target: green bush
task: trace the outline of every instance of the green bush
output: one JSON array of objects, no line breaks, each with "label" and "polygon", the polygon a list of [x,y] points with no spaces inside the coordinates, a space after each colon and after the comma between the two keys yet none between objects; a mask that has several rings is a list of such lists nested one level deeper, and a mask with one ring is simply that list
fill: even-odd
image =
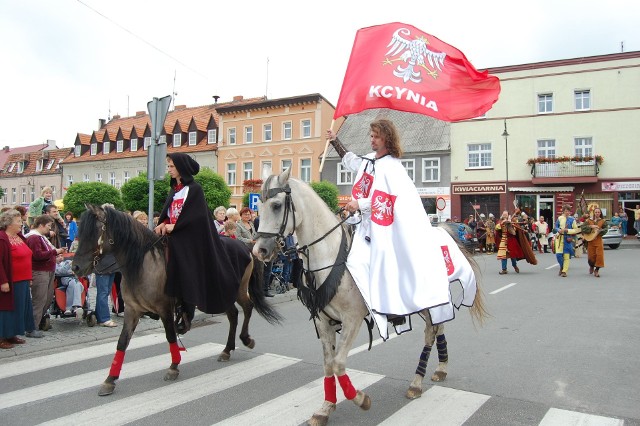
[{"label": "green bush", "polygon": [[219,206],[229,207],[229,203],[232,192],[224,180],[223,177],[208,168],[202,168],[199,173],[195,177],[195,181],[201,185],[203,189],[208,208],[212,211]]},{"label": "green bush", "polygon": [[330,182],[326,181],[322,181],[320,182],[312,182],[311,185],[312,189],[314,190],[333,212],[337,212],[339,208],[338,198],[339,192],[337,186]]},{"label": "green bush", "polygon": [[76,218],[86,209],[85,204],[92,204],[101,205],[105,203],[112,203],[116,209],[123,209],[124,207],[120,192],[114,187],[105,183],[99,182],[83,182],[72,184],[68,189],[63,200],[65,211],[71,211]]},{"label": "green bush", "polygon": [[[122,199],[124,203],[125,209],[132,212],[136,210],[147,212],[149,204],[149,184],[145,172],[136,177],[131,179],[121,187]],[[154,182],[154,202],[153,211],[160,212],[166,200],[169,190],[169,180],[168,175],[162,180]]]}]

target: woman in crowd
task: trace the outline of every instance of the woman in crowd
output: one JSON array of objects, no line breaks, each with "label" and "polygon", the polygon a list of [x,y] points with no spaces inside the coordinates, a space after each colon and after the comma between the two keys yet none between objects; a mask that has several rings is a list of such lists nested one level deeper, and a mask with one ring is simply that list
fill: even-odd
[{"label": "woman in crowd", "polygon": [[22,225],[22,229],[21,231],[23,235],[26,235],[30,230],[28,223],[28,213],[27,209],[23,206],[16,206],[15,209],[20,213],[22,221],[23,221]]},{"label": "woman in crowd", "polygon": [[67,236],[64,242],[64,247],[66,247],[67,251],[70,251],[71,246],[77,234],[77,224],[75,220],[71,211],[67,211],[64,217],[65,227],[67,231]]},{"label": "woman in crowd", "polygon": [[247,207],[243,207],[240,212],[240,216],[241,220],[238,222],[237,233],[237,239],[243,242],[251,249],[255,243],[255,230],[253,222],[251,221],[252,215],[252,211]]},{"label": "woman in crowd", "polygon": [[218,206],[214,211],[214,223],[216,227],[216,231],[220,234],[224,233],[224,229],[226,214],[226,208],[223,206]]},{"label": "woman in crowd", "polygon": [[32,278],[31,251],[27,245],[24,237],[21,232],[23,224],[20,211],[12,209],[0,214],[0,349],[11,349],[16,344],[24,344],[25,340],[17,336],[25,334],[29,335],[34,332],[35,326],[33,319],[33,313],[29,288],[29,283]]},{"label": "woman in crowd", "polygon": [[145,212],[137,210],[133,212],[132,217],[137,221],[144,225],[146,227],[148,227],[148,216]]},{"label": "woman in crowd", "polygon": [[53,204],[52,195],[53,191],[51,187],[44,187],[41,192],[41,196],[30,203],[28,211],[28,216],[29,226],[33,225],[33,222],[37,216],[39,216],[45,213],[45,208],[49,205]]},{"label": "woman in crowd", "polygon": [[56,262],[63,260],[61,255],[65,252],[65,248],[55,248],[46,237],[49,233],[55,220],[49,215],[44,214],[35,218],[33,228],[25,237],[28,245],[32,252],[32,257],[33,279],[31,289],[33,308],[33,317],[35,324],[39,324],[39,328],[43,330],[44,322],[44,317],[53,299],[55,271]]},{"label": "woman in crowd", "polygon": [[596,207],[593,212],[594,216],[586,220],[586,224],[592,229],[592,232],[597,232],[596,236],[593,240],[589,241],[587,248],[589,269],[589,273],[594,275],[596,277],[600,277],[599,270],[604,267],[604,246],[602,237],[607,229],[607,223],[602,216],[602,212],[600,208]]},{"label": "woman in crowd", "polygon": [[621,220],[621,231],[624,239],[625,238],[627,237],[628,229],[627,230],[628,224],[628,216],[624,209],[625,208],[620,207],[619,214],[619,216]]}]

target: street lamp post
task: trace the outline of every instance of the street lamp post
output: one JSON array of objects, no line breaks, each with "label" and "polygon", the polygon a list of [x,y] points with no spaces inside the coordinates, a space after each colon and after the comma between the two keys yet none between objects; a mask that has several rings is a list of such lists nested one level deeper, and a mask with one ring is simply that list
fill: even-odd
[{"label": "street lamp post", "polygon": [[505,210],[509,210],[508,206],[509,206],[509,199],[508,193],[509,189],[509,185],[508,162],[508,138],[509,134],[507,131],[507,124],[505,118],[504,123],[504,131],[502,135],[505,141],[505,168],[506,172],[505,187],[505,199],[506,205]]}]

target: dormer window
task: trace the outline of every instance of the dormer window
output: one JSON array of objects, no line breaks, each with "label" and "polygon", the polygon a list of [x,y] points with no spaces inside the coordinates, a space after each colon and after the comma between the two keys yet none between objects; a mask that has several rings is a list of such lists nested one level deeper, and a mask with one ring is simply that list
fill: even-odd
[{"label": "dormer window", "polygon": [[110,142],[108,141],[104,141],[103,144],[103,154],[109,154],[110,150]]},{"label": "dormer window", "polygon": [[9,173],[13,172],[15,168],[16,163],[14,162],[13,164],[12,162],[8,170]]},{"label": "dormer window", "polygon": [[117,140],[116,152],[120,153],[123,152],[123,148],[124,142],[123,140]]},{"label": "dormer window", "polygon": [[46,169],[49,170],[50,170],[54,163],[55,163],[55,159],[50,159],[48,163]]},{"label": "dormer window", "polygon": [[191,146],[195,146],[197,143],[197,132],[193,131],[194,132],[189,132],[189,138],[188,145]]},{"label": "dormer window", "polygon": [[146,150],[147,150],[151,143],[151,137],[145,137],[144,140],[144,144],[143,149]]},{"label": "dormer window", "polygon": [[173,135],[173,147],[180,147],[181,145],[181,136],[183,136],[179,133]]},{"label": "dormer window", "polygon": [[97,153],[97,143],[92,143],[90,147],[90,154],[91,156],[95,156]]},{"label": "dormer window", "polygon": [[132,138],[130,144],[130,151],[132,152],[137,151],[138,147],[138,139],[136,138]]},{"label": "dormer window", "polygon": [[36,166],[35,171],[37,172],[41,172],[43,169],[43,164],[44,160],[42,159],[38,159],[36,162]]},{"label": "dormer window", "polygon": [[79,157],[81,154],[81,148],[82,148],[80,144],[79,144],[74,147],[74,153],[75,157]]},{"label": "dormer window", "polygon": [[58,159],[55,169],[58,170],[60,167],[60,165],[62,161],[62,159]]},{"label": "dormer window", "polygon": [[210,144],[216,143],[217,141],[217,129],[209,129],[208,132],[208,139],[207,143]]},{"label": "dormer window", "polygon": [[17,173],[23,173],[24,171],[25,166],[25,162],[23,161],[21,161],[17,163]]}]

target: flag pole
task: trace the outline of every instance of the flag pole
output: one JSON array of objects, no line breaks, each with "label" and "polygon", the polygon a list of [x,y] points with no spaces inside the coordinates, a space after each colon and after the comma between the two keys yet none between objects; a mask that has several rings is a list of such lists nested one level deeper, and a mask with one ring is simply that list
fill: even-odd
[{"label": "flag pole", "polygon": [[[324,165],[325,159],[328,149],[330,141],[327,137],[324,149],[319,170],[320,173],[322,173]],[[331,132],[332,131],[335,123],[335,119],[332,119],[330,127]]]}]

